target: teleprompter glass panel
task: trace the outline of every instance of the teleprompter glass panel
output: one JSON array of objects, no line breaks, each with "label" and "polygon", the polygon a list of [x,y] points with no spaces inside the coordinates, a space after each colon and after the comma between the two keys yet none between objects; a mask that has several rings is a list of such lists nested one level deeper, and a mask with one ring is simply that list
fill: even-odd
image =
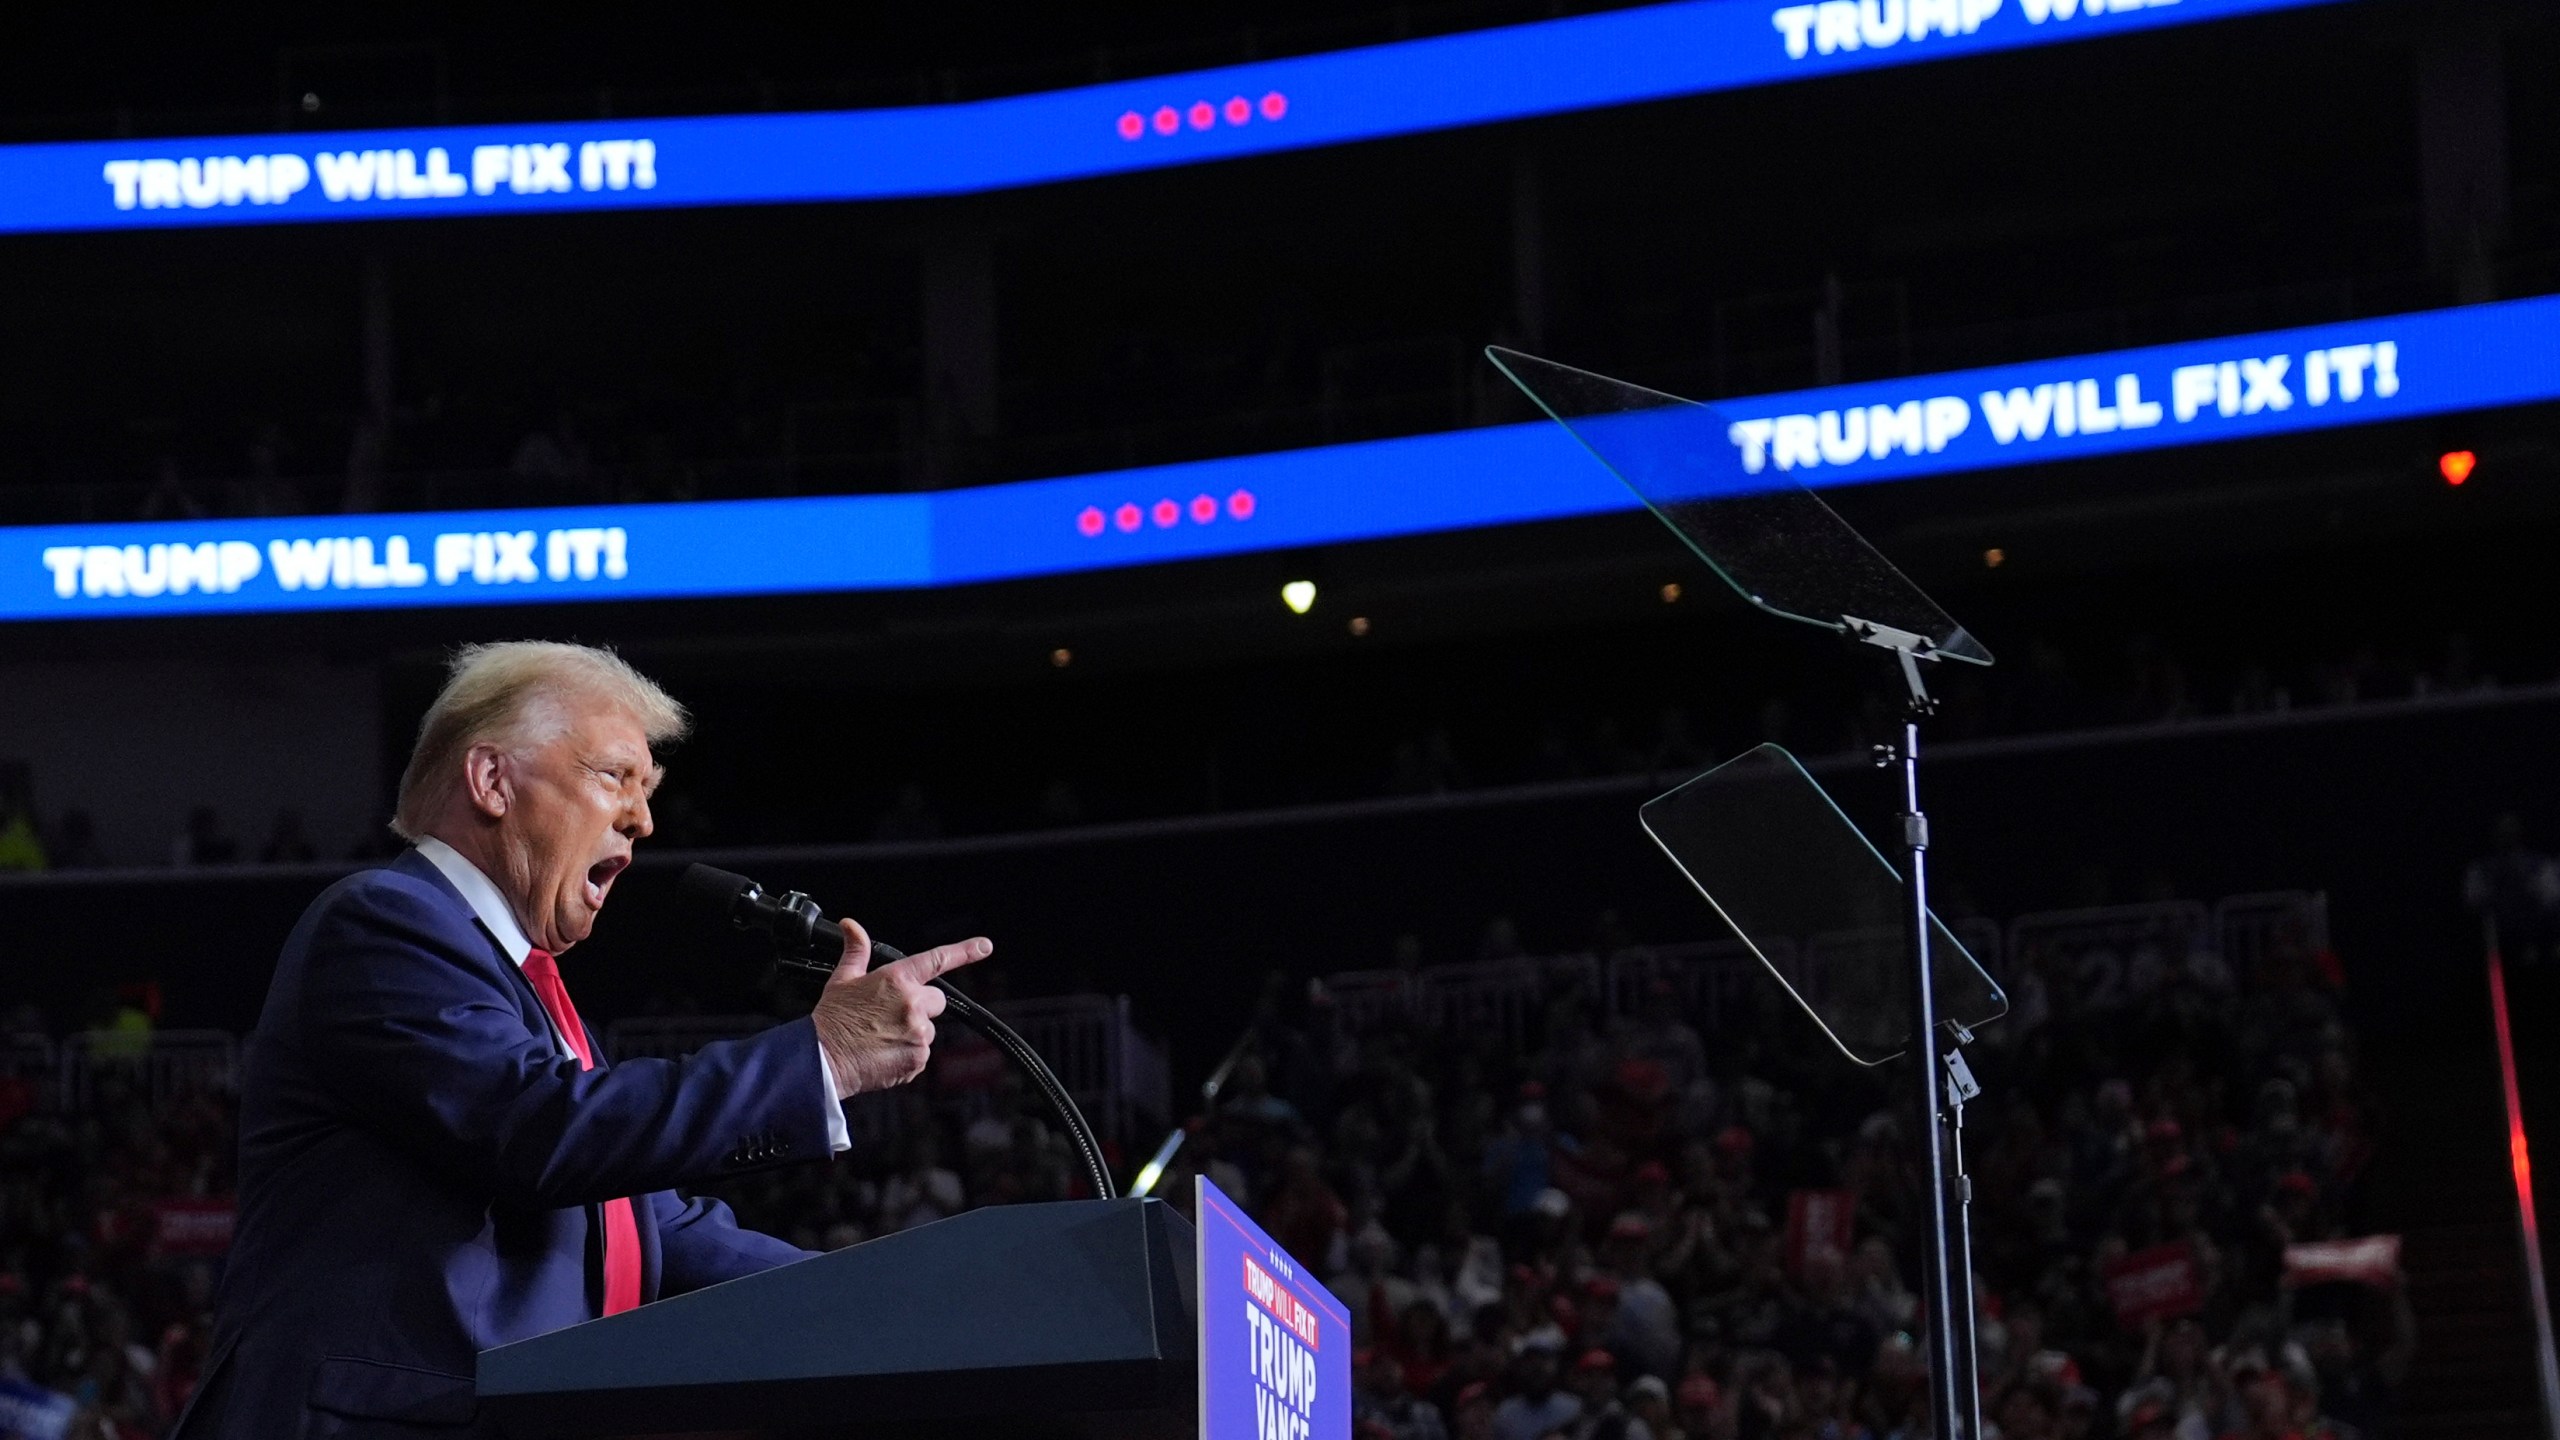
[{"label": "teleprompter glass panel", "polygon": [[1918,637],[1939,657],[1989,665],[1991,654],[1814,494],[1778,470],[1747,471],[1729,418],[1708,406],[1495,346],[1486,353],[1532,400],[1564,426],[1749,603],[1785,618],[1846,632],[1861,624]]},{"label": "teleprompter glass panel", "polygon": [[[1766,743],[1650,801],[1640,811],[1647,832],[1848,1057],[1865,1066],[1882,1063],[1909,1046],[1912,1030],[1908,961],[1903,947],[1905,893],[1899,873],[1786,750]],[[1975,1028],[2007,1013],[2007,996],[1933,913],[1930,919],[1934,1004],[1939,1020]]]}]

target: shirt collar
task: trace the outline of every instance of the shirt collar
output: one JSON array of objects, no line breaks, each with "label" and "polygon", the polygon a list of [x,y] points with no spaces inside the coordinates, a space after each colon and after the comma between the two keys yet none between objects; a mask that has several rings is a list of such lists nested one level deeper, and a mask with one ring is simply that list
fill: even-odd
[{"label": "shirt collar", "polygon": [[501,892],[481,870],[443,840],[428,835],[416,841],[416,849],[447,878],[510,960],[521,969],[533,948]]}]

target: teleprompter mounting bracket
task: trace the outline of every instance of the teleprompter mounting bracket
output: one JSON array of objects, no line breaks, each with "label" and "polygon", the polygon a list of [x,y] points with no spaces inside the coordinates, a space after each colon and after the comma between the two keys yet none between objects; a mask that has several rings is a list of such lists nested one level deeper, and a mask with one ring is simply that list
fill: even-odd
[{"label": "teleprompter mounting bracket", "polygon": [[1844,614],[1838,622],[1842,635],[1855,642],[1893,651],[1901,669],[1913,712],[1921,715],[1934,714],[1935,702],[1928,692],[1918,666],[1920,660],[1937,661],[1937,646],[1928,636]]}]

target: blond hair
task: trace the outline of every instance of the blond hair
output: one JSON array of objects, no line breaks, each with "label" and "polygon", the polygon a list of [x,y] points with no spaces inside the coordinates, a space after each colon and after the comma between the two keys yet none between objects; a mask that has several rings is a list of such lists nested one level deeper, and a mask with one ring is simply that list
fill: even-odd
[{"label": "blond hair", "polygon": [[402,778],[391,828],[405,840],[421,838],[437,807],[460,780],[461,760],[476,744],[495,743],[511,747],[540,742],[566,723],[564,702],[595,699],[617,707],[640,722],[652,747],[682,738],[690,724],[684,707],[609,649],[548,641],[514,641],[465,645],[453,654],[446,684],[427,711]]}]

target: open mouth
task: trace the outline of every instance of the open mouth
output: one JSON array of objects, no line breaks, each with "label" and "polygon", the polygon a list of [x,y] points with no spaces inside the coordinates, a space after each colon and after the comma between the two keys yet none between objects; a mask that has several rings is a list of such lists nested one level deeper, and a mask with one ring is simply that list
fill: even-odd
[{"label": "open mouth", "polygon": [[590,867],[586,877],[587,900],[592,908],[600,908],[614,879],[631,862],[628,855],[618,855],[603,860]]}]

